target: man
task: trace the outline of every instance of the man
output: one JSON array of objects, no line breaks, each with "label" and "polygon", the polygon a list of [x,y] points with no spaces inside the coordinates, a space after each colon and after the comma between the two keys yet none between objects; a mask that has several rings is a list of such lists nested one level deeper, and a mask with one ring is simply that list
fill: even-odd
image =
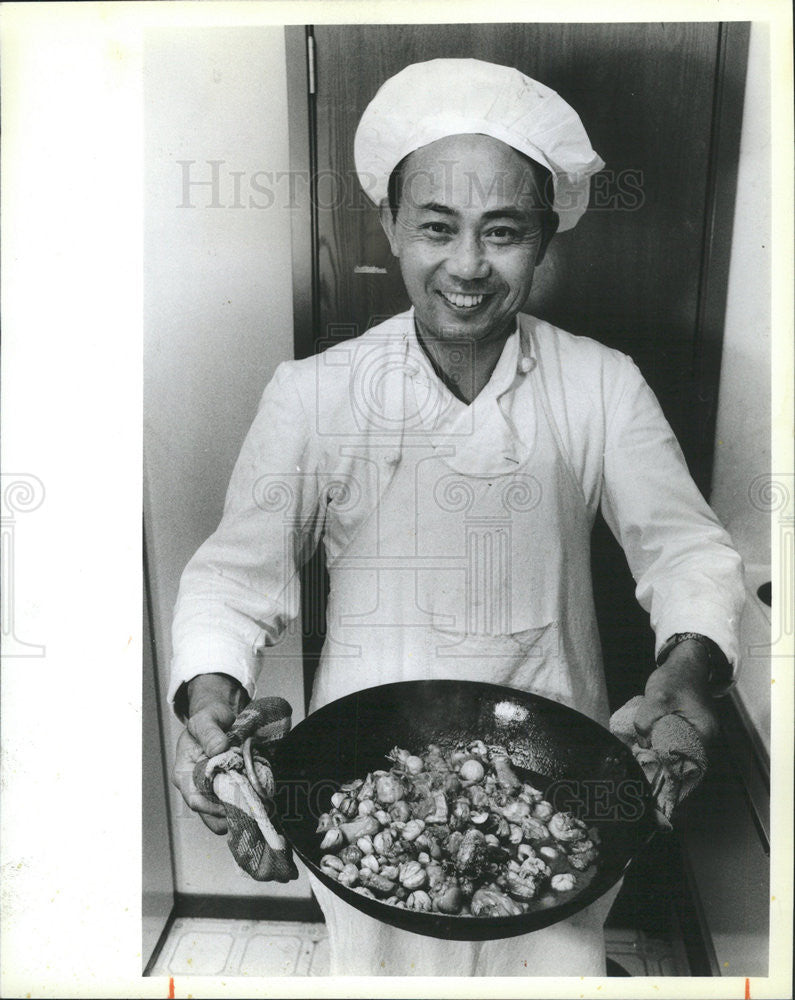
[{"label": "man", "polygon": [[[651,391],[628,357],[524,314],[535,271],[556,231],[573,227],[587,206],[589,177],[602,167],[576,114],[558,95],[515,70],[472,60],[438,60],[408,67],[383,86],[363,115],[355,141],[357,168],[400,266],[413,309],[314,359],[279,366],[233,472],[221,527],[196,554],[184,573],[175,620],[171,695],[187,726],[178,744],[174,782],[212,830],[224,832],[223,809],[198,793],[189,775],[196,759],[225,749],[224,732],[253,693],[257,654],[298,615],[297,570],[322,538],[331,580],[326,639],[309,710],[355,690],[397,680],[451,677],[500,683],[546,695],[607,724],[608,710],[590,580],[589,535],[598,508],[623,546],[657,637],[658,666],[651,673],[634,724],[642,740],[666,713],[681,714],[708,744],[716,727],[711,698],[729,687],[737,657],[736,627],[743,597],[739,558],[688,475],[681,453]],[[560,925],[517,939],[486,943],[442,942],[397,931],[362,915],[313,882],[328,923],[335,973],[588,975],[604,973],[603,923],[614,892]]]}]

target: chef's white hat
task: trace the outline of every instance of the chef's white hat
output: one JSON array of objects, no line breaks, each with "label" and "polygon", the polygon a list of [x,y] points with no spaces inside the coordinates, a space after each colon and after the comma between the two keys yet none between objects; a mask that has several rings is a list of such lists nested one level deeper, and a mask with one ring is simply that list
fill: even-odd
[{"label": "chef's white hat", "polygon": [[389,175],[409,152],[449,135],[482,133],[504,142],[550,170],[554,185],[554,210],[559,216],[559,231],[573,228],[588,206],[590,176],[605,167],[600,157],[594,152],[578,114],[554,91],[513,68],[473,59],[439,59],[409,65],[382,85],[362,115],[354,141],[354,154],[357,173],[368,196],[377,206],[387,196]]}]

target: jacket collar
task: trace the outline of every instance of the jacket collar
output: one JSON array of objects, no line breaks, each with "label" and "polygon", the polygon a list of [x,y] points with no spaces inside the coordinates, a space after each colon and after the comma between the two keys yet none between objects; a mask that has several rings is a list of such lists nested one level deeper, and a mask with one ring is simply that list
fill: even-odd
[{"label": "jacket collar", "polygon": [[[429,438],[447,464],[463,474],[484,475],[505,474],[516,470],[528,457],[528,450],[505,417],[499,403],[500,397],[513,388],[534,366],[531,343],[518,320],[516,330],[509,336],[490,380],[478,396],[468,405],[456,398],[437,376],[416,337],[413,308],[397,318],[403,358],[402,372],[403,444],[406,438],[419,435]],[[393,406],[398,404],[398,386],[396,377],[389,380]]]}]

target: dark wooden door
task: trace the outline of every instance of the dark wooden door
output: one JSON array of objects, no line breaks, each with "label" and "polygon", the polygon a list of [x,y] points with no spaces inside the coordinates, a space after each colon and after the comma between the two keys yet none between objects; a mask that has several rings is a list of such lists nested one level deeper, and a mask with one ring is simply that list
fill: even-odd
[{"label": "dark wooden door", "polygon": [[[296,331],[297,356],[306,356],[339,339],[356,335],[409,304],[374,209],[357,185],[352,151],[354,133],[363,110],[384,80],[412,62],[441,57],[468,56],[514,66],[558,91],[579,112],[594,147],[607,166],[592,182],[591,208],[574,230],[557,236],[537,276],[530,311],[574,333],[590,336],[631,355],[654,389],[682,445],[697,483],[707,493],[710,480],[722,326],[748,26],[712,23],[400,25],[317,26],[307,30],[314,53],[313,90],[308,104],[313,188],[312,317]],[[602,523],[594,534],[595,592],[613,701],[635,692],[651,665],[652,639],[647,620],[634,603],[634,586],[621,553]]]}]

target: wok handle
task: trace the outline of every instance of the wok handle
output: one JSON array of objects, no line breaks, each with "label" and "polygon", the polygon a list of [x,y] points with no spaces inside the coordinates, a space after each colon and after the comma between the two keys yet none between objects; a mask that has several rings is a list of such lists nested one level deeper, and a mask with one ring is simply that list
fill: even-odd
[{"label": "wok handle", "polygon": [[[273,759],[279,756],[275,751],[279,744],[290,732],[292,721],[292,707],[284,698],[273,696],[253,700],[240,712],[227,734],[231,746],[241,747],[248,780],[260,798],[272,803],[275,793],[275,776],[273,772]],[[267,752],[268,760],[264,768],[261,761],[255,763],[252,753],[253,746]]]},{"label": "wok handle", "polygon": [[232,745],[241,745],[250,737],[258,743],[265,743],[281,739],[290,731],[292,723],[292,706],[282,697],[266,697],[253,700],[238,716],[227,734]]},{"label": "wok handle", "polygon": [[[237,717],[227,734],[231,747],[239,747],[242,753],[244,773],[217,775],[215,782],[235,782],[235,789],[228,789],[230,795],[221,795],[222,788],[214,788],[216,795],[224,801],[229,798],[242,800],[243,814],[233,816],[241,826],[240,831],[233,830],[232,817],[228,814],[230,822],[230,847],[238,863],[256,879],[262,881],[287,881],[298,876],[288,844],[281,832],[281,825],[275,812],[275,777],[273,771],[273,749],[290,732],[292,713],[291,705],[280,696],[253,700]],[[259,749],[265,742],[269,748],[267,761],[260,754],[254,755],[254,744]]]}]

